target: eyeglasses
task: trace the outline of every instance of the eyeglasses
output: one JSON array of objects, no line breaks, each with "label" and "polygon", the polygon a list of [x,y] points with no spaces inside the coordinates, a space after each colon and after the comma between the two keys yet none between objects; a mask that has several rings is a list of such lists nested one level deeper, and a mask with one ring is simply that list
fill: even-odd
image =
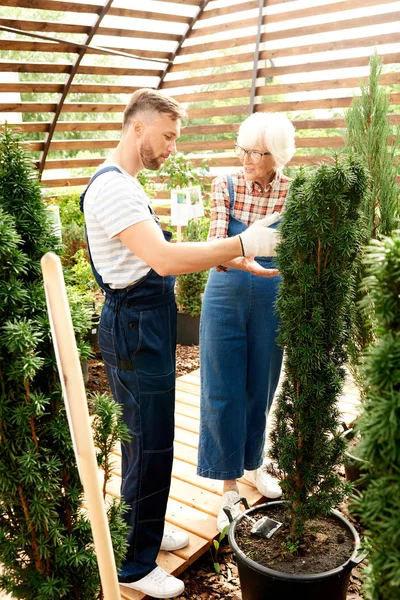
[{"label": "eyeglasses", "polygon": [[252,163],[256,164],[260,163],[263,157],[264,156],[272,154],[269,152],[262,152],[250,149],[245,149],[235,143],[235,152],[241,161],[245,161],[244,160],[246,154]]}]

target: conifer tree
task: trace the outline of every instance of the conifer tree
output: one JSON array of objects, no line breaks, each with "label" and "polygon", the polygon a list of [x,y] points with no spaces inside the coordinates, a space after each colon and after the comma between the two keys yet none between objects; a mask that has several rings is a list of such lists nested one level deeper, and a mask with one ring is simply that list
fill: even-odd
[{"label": "conifer tree", "polygon": [[[399,200],[399,189],[396,182],[397,170],[396,150],[398,138],[395,129],[389,122],[390,96],[386,89],[379,85],[383,64],[376,51],[370,58],[370,72],[368,82],[360,81],[361,97],[355,97],[345,116],[347,129],[346,145],[349,150],[363,158],[370,174],[369,182],[362,208],[364,217],[364,244],[383,235],[389,235],[399,224],[400,211]],[[351,361],[356,379],[360,380],[357,365],[361,350],[372,341],[374,316],[373,310],[363,310],[355,312],[355,336],[351,344]],[[365,275],[365,270],[359,256],[357,283],[358,288]],[[361,302],[368,291],[364,286],[364,290],[357,293],[357,301]]]},{"label": "conifer tree", "polygon": [[310,172],[302,169],[293,180],[281,226],[282,240],[278,247],[278,263],[283,279],[278,293],[277,308],[280,317],[279,340],[285,351],[285,376],[281,392],[278,397],[275,414],[275,423],[271,436],[272,446],[271,455],[276,462],[291,524],[291,538],[296,543],[303,537],[305,520],[328,514],[343,498],[346,488],[335,472],[335,466],[341,462],[345,444],[339,426],[339,414],[336,403],[344,381],[345,346],[349,333],[348,313],[354,294],[354,260],[360,250],[360,207],[363,200],[367,183],[366,171],[360,162],[354,159],[336,158],[333,164],[323,164]]},{"label": "conifer tree", "polygon": [[[82,488],[79,479],[60,386],[57,377],[57,367],[52,345],[40,264],[41,256],[48,251],[57,251],[59,242],[54,236],[41,198],[40,185],[29,156],[22,147],[18,136],[6,127],[0,134],[0,562],[2,566],[0,588],[23,600],[94,600],[101,597],[100,584],[90,525],[82,507]],[[120,517],[120,507],[112,505],[109,512],[118,561],[123,551],[125,530]],[[88,327],[88,316],[78,304],[73,309],[74,328],[79,337]],[[96,402],[101,415],[113,413],[114,407]],[[80,343],[81,352],[86,347]]]},{"label": "conifer tree", "polygon": [[362,209],[365,217],[365,241],[376,239],[381,235],[389,235],[397,227],[400,213],[399,200],[399,191],[396,181],[397,169],[395,163],[396,143],[394,143],[395,129],[390,123],[388,117],[390,106],[390,94],[379,84],[383,63],[375,50],[370,59],[370,74],[367,82],[360,81],[361,97],[355,97],[345,116],[347,131],[346,143],[349,150],[363,158],[371,176]]},{"label": "conifer tree", "polygon": [[366,252],[365,261],[368,273],[367,284],[371,300],[374,304],[376,317],[376,343],[365,350],[365,360],[363,371],[365,378],[366,394],[363,404],[363,411],[358,425],[362,440],[359,446],[359,456],[365,460],[366,467],[365,484],[362,495],[354,508],[361,518],[369,548],[368,565],[365,575],[365,597],[374,600],[398,600],[400,596],[400,537],[399,533],[400,511],[400,231],[395,231],[391,237],[386,237],[381,241],[372,241]]}]

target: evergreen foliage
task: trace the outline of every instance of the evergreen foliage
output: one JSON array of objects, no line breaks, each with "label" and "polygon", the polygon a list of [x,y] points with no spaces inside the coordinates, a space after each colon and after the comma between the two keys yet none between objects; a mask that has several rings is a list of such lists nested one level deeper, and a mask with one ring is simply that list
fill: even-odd
[{"label": "evergreen foliage", "polygon": [[272,445],[271,455],[277,463],[291,524],[291,539],[295,542],[302,539],[305,521],[330,512],[342,499],[347,489],[335,472],[335,466],[341,462],[345,444],[339,426],[339,414],[336,403],[344,380],[345,347],[349,334],[348,316],[354,293],[354,260],[360,250],[360,209],[368,182],[365,168],[357,159],[337,158],[333,164],[324,164],[312,170],[301,169],[292,183],[281,227],[282,241],[278,247],[278,263],[283,279],[278,295],[277,307],[280,318],[279,341],[285,351],[285,379],[277,401],[275,425],[271,435]]},{"label": "evergreen foliage", "polygon": [[[59,241],[53,234],[40,191],[40,185],[29,156],[22,148],[19,138],[6,127],[0,134],[0,561],[2,565],[0,588],[23,600],[54,600],[65,598],[76,600],[94,600],[101,597],[100,584],[90,525],[86,515],[82,510],[82,488],[80,483],[59,382],[51,339],[39,259],[46,251],[58,251]],[[112,505],[109,510],[110,525],[116,549],[116,558],[119,563],[124,547],[125,528],[121,519],[122,506]],[[88,327],[88,314],[76,303],[72,311],[75,332],[79,340]],[[81,356],[88,346],[80,342]],[[116,409],[109,405],[108,413],[114,414]]]},{"label": "evergreen foliage", "polygon": [[[355,97],[345,117],[347,132],[346,144],[349,150],[363,158],[370,174],[369,183],[363,204],[364,224],[364,244],[383,235],[389,235],[397,227],[400,214],[399,191],[396,181],[398,159],[396,157],[397,135],[387,116],[390,111],[390,93],[379,85],[383,64],[376,51],[370,58],[370,74],[367,82],[360,82],[361,96]],[[360,311],[355,311],[355,336],[350,345],[351,363],[355,378],[360,384],[360,377],[358,365],[362,349],[372,342],[374,317],[373,310],[365,309]],[[357,280],[358,288],[365,276],[365,270],[360,260],[358,266]],[[363,290],[358,289],[357,301],[361,302],[364,296],[368,294],[368,289],[364,286]]]},{"label": "evergreen foliage", "polygon": [[365,488],[360,499],[356,502],[355,509],[362,521],[369,547],[369,563],[366,571],[365,586],[366,598],[374,600],[398,600],[400,596],[400,540],[399,529],[400,507],[400,231],[395,231],[391,237],[386,237],[381,241],[372,241],[366,252],[365,261],[368,271],[368,277],[365,283],[368,287],[371,300],[374,304],[376,317],[376,331],[377,343],[366,348],[363,372],[365,377],[366,393],[359,425],[362,441],[358,447],[358,455],[366,461]]},{"label": "evergreen foliage", "polygon": [[354,98],[345,118],[347,129],[347,146],[354,153],[362,156],[371,176],[363,208],[366,226],[365,235],[366,243],[372,238],[376,239],[380,235],[389,235],[398,224],[399,214],[399,190],[396,183],[397,168],[394,164],[395,159],[396,145],[393,141],[395,131],[387,117],[390,105],[390,94],[379,85],[383,64],[376,51],[370,58],[370,73],[368,82],[360,81],[361,96]]}]

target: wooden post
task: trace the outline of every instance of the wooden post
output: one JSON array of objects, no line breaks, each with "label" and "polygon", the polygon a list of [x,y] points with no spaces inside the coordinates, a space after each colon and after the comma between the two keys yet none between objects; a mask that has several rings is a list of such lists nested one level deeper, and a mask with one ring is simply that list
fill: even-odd
[{"label": "wooden post", "polygon": [[98,476],[98,468],[89,417],[86,395],[66,291],[60,259],[56,254],[49,252],[42,257],[41,261],[47,305],[53,341],[66,409],[80,476],[83,486],[86,499],[104,596],[104,600],[121,600],[114,556],[106,512]]}]

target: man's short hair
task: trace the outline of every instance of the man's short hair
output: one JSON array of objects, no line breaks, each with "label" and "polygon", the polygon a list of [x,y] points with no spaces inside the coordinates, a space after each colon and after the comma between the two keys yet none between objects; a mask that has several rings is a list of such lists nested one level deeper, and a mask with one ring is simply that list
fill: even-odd
[{"label": "man's short hair", "polygon": [[145,88],[137,90],[133,93],[124,111],[123,118],[123,129],[139,114],[145,112],[154,112],[160,114],[166,114],[175,120],[182,120],[187,118],[186,110],[173,98],[165,95],[156,90]]}]

